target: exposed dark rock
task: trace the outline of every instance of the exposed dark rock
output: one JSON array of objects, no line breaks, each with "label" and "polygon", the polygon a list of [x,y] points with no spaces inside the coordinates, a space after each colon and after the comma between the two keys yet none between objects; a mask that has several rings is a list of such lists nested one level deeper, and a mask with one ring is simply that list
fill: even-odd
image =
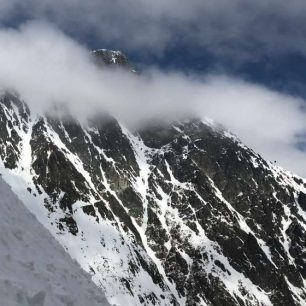
[{"label": "exposed dark rock", "polygon": [[[132,298],[136,305],[182,305],[183,301],[188,306],[202,305],[268,305],[270,301],[274,306],[304,305],[306,301],[306,290],[303,283],[306,278],[306,222],[304,212],[306,208],[306,182],[265,161],[257,154],[245,146],[235,137],[227,133],[221,128],[204,123],[197,119],[170,123],[151,123],[134,134],[134,138],[129,135],[113,117],[98,115],[85,126],[72,117],[60,118],[48,115],[32,120],[27,106],[15,94],[6,94],[0,100],[0,157],[6,168],[6,175],[12,175],[10,169],[16,170],[24,182],[24,189],[28,197],[36,197],[33,206],[38,211],[44,210],[57,238],[66,235],[71,239],[93,271],[94,279],[108,292],[115,283],[119,293]],[[114,54],[105,52],[103,60],[112,64]],[[125,58],[120,55],[114,60],[125,66]],[[143,279],[153,285],[150,290],[144,289]],[[22,155],[27,148],[31,155],[25,162]],[[141,148],[134,142],[135,138],[142,144]],[[96,238],[93,246],[86,242]],[[90,236],[85,235],[88,226]],[[97,245],[103,249],[96,252]]]},{"label": "exposed dark rock", "polygon": [[96,50],[92,51],[93,57],[95,63],[102,68],[109,66],[113,67],[111,68],[118,67],[123,68],[131,71],[135,71],[135,70],[134,66],[130,63],[127,57],[120,51],[115,51],[103,49],[98,49],[100,50]]},{"label": "exposed dark rock", "polygon": [[301,191],[298,197],[298,202],[301,207],[305,212],[306,210],[306,194],[302,192]]}]

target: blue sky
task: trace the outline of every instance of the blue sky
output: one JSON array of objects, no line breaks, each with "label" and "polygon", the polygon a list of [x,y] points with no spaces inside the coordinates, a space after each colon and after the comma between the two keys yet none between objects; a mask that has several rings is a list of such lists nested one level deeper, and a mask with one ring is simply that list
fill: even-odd
[{"label": "blue sky", "polygon": [[273,89],[297,96],[306,97],[306,56],[299,54],[286,54],[274,57],[263,56],[253,61],[248,61],[240,63],[233,63],[236,59],[220,57],[210,53],[204,48],[195,52],[191,49],[186,50],[186,48],[177,46],[178,47],[166,51],[160,58],[153,55],[141,57],[136,53],[131,52],[129,56],[132,60],[142,67],[149,65],[158,65],[161,69],[170,70],[179,70],[188,73],[222,73],[242,78],[249,81],[265,85]]}]

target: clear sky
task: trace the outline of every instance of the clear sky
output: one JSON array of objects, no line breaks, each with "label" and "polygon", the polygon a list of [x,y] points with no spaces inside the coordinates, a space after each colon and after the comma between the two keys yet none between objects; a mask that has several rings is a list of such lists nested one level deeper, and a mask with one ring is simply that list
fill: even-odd
[{"label": "clear sky", "polygon": [[[249,145],[267,158],[275,160],[287,168],[306,176],[306,120],[305,109],[306,89],[305,85],[306,57],[306,0],[286,0],[190,0],[186,1],[178,0],[87,0],[0,0],[0,18],[1,30],[7,33],[12,29],[17,29],[30,22],[46,24],[72,39],[79,45],[87,49],[105,48],[122,50],[141,71],[146,71],[157,67],[160,74],[186,75],[188,82],[192,79],[201,80],[208,77],[214,77],[213,88],[217,77],[219,86],[230,88],[228,103],[223,102],[227,97],[210,93],[211,99],[222,100],[218,112],[238,111],[246,105],[244,116],[251,118],[242,120],[232,114],[230,119],[213,112],[219,120],[231,129]],[[234,108],[238,99],[239,109]]]}]

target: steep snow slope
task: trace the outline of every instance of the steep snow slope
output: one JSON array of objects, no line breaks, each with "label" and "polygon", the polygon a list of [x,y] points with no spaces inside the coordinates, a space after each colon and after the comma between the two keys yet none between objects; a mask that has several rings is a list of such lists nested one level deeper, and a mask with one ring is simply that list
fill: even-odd
[{"label": "steep snow slope", "polygon": [[81,270],[80,266],[75,262],[71,258],[49,233],[24,206],[6,183],[0,177],[0,294],[0,305],[7,306],[79,306],[89,305],[104,306],[109,305],[101,291],[92,282],[88,274]]},{"label": "steep snow slope", "polygon": [[84,270],[91,273],[93,281],[105,291],[110,301],[119,305],[228,305],[305,305],[306,262],[303,255],[306,249],[306,182],[299,178],[267,162],[244,145],[235,137],[221,129],[199,120],[188,120],[171,124],[151,126],[133,134],[114,119],[106,116],[93,119],[84,125],[69,117],[63,119],[47,116],[34,115],[16,95],[6,94],[0,99],[0,164],[3,177],[26,206],[36,215],[38,219],[79,263]]},{"label": "steep snow slope", "polygon": [[[155,123],[133,133],[109,116],[98,116],[82,124],[72,117],[60,118],[44,114],[34,114],[18,95],[5,93],[0,99],[0,171],[13,190],[23,202],[81,266],[84,270],[91,273],[93,281],[106,292],[109,301],[120,306],[153,305],[265,306],[270,305],[281,306],[306,305],[306,181],[264,160],[257,154],[245,146],[234,136],[219,127],[197,119],[168,123]],[[96,55],[109,65],[116,65],[122,54],[100,50]]]}]

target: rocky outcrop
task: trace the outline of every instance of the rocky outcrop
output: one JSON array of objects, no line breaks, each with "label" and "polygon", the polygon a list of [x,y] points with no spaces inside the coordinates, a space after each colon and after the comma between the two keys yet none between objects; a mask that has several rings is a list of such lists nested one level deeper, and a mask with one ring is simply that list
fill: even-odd
[{"label": "rocky outcrop", "polygon": [[56,238],[106,292],[110,301],[118,304],[143,305],[305,305],[305,291],[306,263],[302,255],[306,246],[305,234],[306,222],[305,203],[306,186],[305,181],[265,161],[257,154],[245,146],[234,136],[218,127],[195,119],[172,123],[151,125],[135,133],[130,132],[113,118],[107,117],[96,118],[84,125],[69,117],[63,119],[47,116],[33,116],[23,102],[15,95],[5,95],[0,102],[1,121],[2,169],[3,176],[23,201],[51,231]]},{"label": "rocky outcrop", "polygon": [[[82,124],[69,116],[65,118],[47,115],[35,115],[17,95],[7,93],[0,98],[0,148],[1,172],[14,191],[39,220],[92,277],[93,281],[105,291],[110,302],[119,305],[221,305],[306,305],[306,261],[303,255],[306,249],[305,231],[306,227],[306,181],[264,160],[257,154],[242,144],[237,137],[217,126],[195,119],[169,123],[154,122],[133,133],[110,116],[97,116]],[[133,71],[132,66],[122,53],[100,50],[94,53],[101,66],[117,64]]]}]

